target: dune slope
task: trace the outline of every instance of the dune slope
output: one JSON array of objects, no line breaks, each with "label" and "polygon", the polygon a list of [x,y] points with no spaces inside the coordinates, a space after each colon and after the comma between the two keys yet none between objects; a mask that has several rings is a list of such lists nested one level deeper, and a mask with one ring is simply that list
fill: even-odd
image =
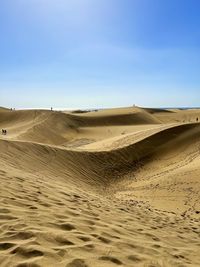
[{"label": "dune slope", "polygon": [[[200,259],[200,230],[199,180],[200,148],[200,125],[196,123],[176,123],[168,117],[169,123],[159,123],[152,113],[149,120],[148,112],[135,109],[133,114],[127,115],[130,109],[96,112],[80,115],[46,111],[0,111],[0,126],[8,129],[8,135],[0,137],[0,179],[1,183],[0,194],[1,201],[0,214],[0,265],[12,267],[29,266],[35,267],[42,266],[66,266],[70,267],[113,266],[198,266]],[[80,138],[83,130],[89,133],[89,139],[97,130],[111,126],[111,136],[105,140],[105,130],[102,130],[104,138],[92,143],[71,148],[66,148],[66,143],[73,139]],[[127,134],[113,136],[112,127],[117,127],[117,131],[121,132],[122,127],[130,127]]]}]

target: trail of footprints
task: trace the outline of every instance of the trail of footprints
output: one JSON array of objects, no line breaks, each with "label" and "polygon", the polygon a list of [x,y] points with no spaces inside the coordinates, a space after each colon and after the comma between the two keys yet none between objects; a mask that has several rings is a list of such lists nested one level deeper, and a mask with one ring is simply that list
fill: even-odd
[{"label": "trail of footprints", "polygon": [[[169,216],[164,214],[139,207],[108,200],[101,200],[94,196],[90,196],[82,193],[74,193],[73,189],[61,190],[62,185],[55,185],[55,187],[50,187],[44,182],[45,189],[34,187],[34,183],[24,181],[24,190],[22,195],[17,195],[17,189],[12,191],[13,195],[6,199],[2,187],[0,196],[2,204],[0,210],[0,266],[19,267],[35,267],[50,266],[78,267],[107,266],[152,266],[156,267],[162,266],[162,262],[155,259],[162,255],[165,262],[166,266],[189,266],[194,254],[200,252],[200,223],[199,219],[185,220],[174,215]],[[196,251],[191,252],[190,247],[191,242]],[[185,234],[186,231],[192,232],[189,238]],[[21,184],[23,178],[15,177]],[[167,233],[172,233],[170,238]],[[0,175],[7,175],[1,172]],[[48,206],[44,206],[45,202]]]}]

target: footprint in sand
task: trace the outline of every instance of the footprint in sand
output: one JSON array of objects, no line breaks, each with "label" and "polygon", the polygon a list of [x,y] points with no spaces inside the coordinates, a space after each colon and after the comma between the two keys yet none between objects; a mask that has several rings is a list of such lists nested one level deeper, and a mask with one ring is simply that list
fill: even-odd
[{"label": "footprint in sand", "polygon": [[66,265],[66,267],[88,267],[88,266],[85,262],[84,260],[80,259],[76,259]]},{"label": "footprint in sand", "polygon": [[7,250],[13,247],[14,246],[16,245],[14,243],[10,243],[4,242],[5,243],[0,243],[0,251]]},{"label": "footprint in sand", "polygon": [[14,250],[12,250],[11,254],[18,254],[24,257],[30,258],[35,257],[40,257],[44,255],[45,254],[41,251],[37,249],[32,248],[19,247],[15,248]]},{"label": "footprint in sand", "polygon": [[110,256],[103,256],[99,257],[99,260],[108,261],[109,261],[117,265],[122,265],[123,263],[121,261],[114,257]]}]

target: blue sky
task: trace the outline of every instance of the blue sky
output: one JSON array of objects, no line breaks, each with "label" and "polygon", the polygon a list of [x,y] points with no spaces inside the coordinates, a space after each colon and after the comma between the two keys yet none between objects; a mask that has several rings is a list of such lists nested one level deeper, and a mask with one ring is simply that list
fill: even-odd
[{"label": "blue sky", "polygon": [[166,107],[171,106],[199,106],[200,98],[200,0],[27,0],[0,0],[0,106],[4,106],[20,108],[48,108],[52,106],[62,108],[86,108],[128,106],[134,104],[142,106]]}]

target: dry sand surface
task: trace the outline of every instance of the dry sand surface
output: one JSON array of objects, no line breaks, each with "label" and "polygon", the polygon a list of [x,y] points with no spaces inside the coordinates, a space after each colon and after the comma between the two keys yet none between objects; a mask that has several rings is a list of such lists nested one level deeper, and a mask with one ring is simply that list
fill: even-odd
[{"label": "dry sand surface", "polygon": [[54,267],[111,267],[122,266],[169,267],[200,266],[200,123],[196,122],[196,118],[200,118],[200,110],[163,110],[132,107],[126,108],[94,111],[85,113],[61,112],[42,110],[24,110],[16,111],[0,108],[0,128],[7,129],[7,135],[0,135],[0,261],[0,266],[13,267],[37,267],[41,266]]}]

